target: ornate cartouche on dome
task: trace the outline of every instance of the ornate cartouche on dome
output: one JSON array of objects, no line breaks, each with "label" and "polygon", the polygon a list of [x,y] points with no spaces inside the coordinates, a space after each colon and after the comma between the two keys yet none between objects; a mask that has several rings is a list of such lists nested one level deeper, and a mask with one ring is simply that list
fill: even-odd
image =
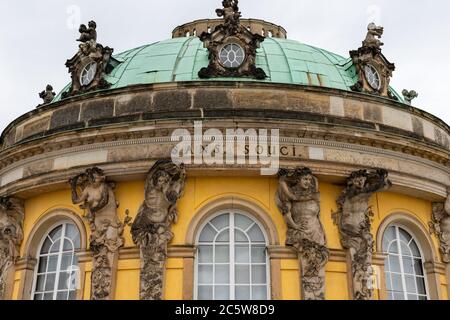
[{"label": "ornate cartouche on dome", "polygon": [[223,17],[223,23],[215,27],[213,33],[205,32],[200,35],[200,39],[209,52],[209,65],[199,71],[199,78],[228,77],[250,77],[262,80],[266,78],[267,76],[264,70],[256,67],[256,51],[265,38],[259,34],[252,34],[245,26],[240,23],[241,13],[238,6],[238,0],[223,0],[223,9],[217,9],[216,12],[219,17]]}]

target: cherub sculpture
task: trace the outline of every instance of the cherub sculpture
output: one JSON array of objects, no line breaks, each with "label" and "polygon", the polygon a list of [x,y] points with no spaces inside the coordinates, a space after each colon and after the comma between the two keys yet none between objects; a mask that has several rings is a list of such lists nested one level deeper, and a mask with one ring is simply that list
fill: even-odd
[{"label": "cherub sculpture", "polygon": [[87,28],[85,24],[80,25],[79,31],[80,33],[80,37],[77,41],[85,43],[89,41],[97,41],[97,32],[96,30],[97,26],[95,21],[90,21]]},{"label": "cherub sculpture", "polygon": [[239,24],[239,20],[241,16],[241,12],[239,12],[238,2],[240,2],[237,0],[226,0],[222,1],[223,9],[217,9],[216,12],[219,17],[223,17],[225,22],[223,26],[228,27],[236,28]]},{"label": "cherub sculpture", "polygon": [[177,204],[184,190],[186,175],[184,166],[177,166],[169,161],[162,160],[157,162],[152,168],[149,173],[145,185],[145,200],[140,208],[131,230],[134,242],[140,247],[143,260],[143,265],[141,271],[141,300],[158,300],[162,299],[162,294],[163,274],[165,262],[167,255],[167,247],[174,235],[171,230],[172,224],[177,222],[178,217]]},{"label": "cherub sculpture", "polygon": [[373,237],[371,233],[371,225],[373,214],[369,205],[369,201],[373,193],[388,189],[392,185],[388,178],[388,172],[382,168],[374,171],[366,170],[362,170],[353,172],[347,181],[347,186],[337,201],[338,212],[332,216],[339,228],[342,246],[349,251],[352,262],[352,267],[354,298],[358,300],[371,300],[373,291],[370,286],[370,278],[373,276],[372,264],[372,258],[374,243]]},{"label": "cherub sculpture", "polygon": [[374,23],[370,23],[368,26],[368,32],[366,38],[363,42],[363,47],[368,47],[381,48],[384,44],[379,40],[382,36],[384,32],[384,28],[380,26],[378,26]]},{"label": "cherub sculpture", "polygon": [[11,275],[10,271],[16,262],[19,256],[19,247],[23,240],[23,231],[24,211],[23,204],[19,199],[5,198],[0,198],[0,300],[6,299],[5,295]]},{"label": "cherub sculpture", "polygon": [[282,213],[288,227],[286,245],[294,247],[299,253],[302,264],[302,273],[303,295],[304,299],[309,300],[321,300],[325,299],[325,266],[328,261],[329,256],[329,252],[326,246],[326,238],[323,226],[320,220],[320,195],[318,189],[318,180],[313,175],[310,169],[306,168],[300,168],[293,170],[280,170],[279,175],[279,186],[276,197],[276,203]]},{"label": "cherub sculpture", "polygon": [[413,100],[419,96],[419,94],[414,90],[410,90],[404,89],[402,92],[402,94],[405,100],[408,105],[411,105]]},{"label": "cherub sculpture", "polygon": [[40,93],[39,92],[39,97],[44,100],[44,104],[48,104],[51,103],[56,95],[56,94],[57,93],[53,92],[53,88],[51,85],[47,85],[45,90]]},{"label": "cherub sculpture", "polygon": [[430,228],[432,232],[436,234],[439,238],[440,242],[440,249],[442,256],[443,261],[446,263],[450,263],[450,187],[447,191],[449,195],[446,200],[445,204],[439,203],[435,203],[433,206],[433,211],[432,222],[430,222]]}]

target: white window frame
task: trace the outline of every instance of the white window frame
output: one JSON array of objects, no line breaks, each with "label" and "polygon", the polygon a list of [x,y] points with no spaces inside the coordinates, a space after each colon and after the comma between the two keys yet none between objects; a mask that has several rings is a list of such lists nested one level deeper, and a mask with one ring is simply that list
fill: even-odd
[{"label": "white window frame", "polygon": [[[80,239],[81,244],[81,234],[79,229],[77,225],[72,221],[68,220],[64,220],[58,222],[54,224],[45,231],[44,235],[40,241],[36,255],[37,263],[35,267],[33,278],[33,282],[31,296],[31,300],[35,299],[37,280],[39,267],[41,258],[41,254],[42,248],[50,233],[58,227],[61,226],[63,227],[62,232],[62,240],[64,237],[67,225],[69,224],[74,226],[78,232]],[[57,296],[58,292],[59,279],[61,271],[60,269],[63,252],[64,241],[61,241],[60,247],[58,251],[58,259],[55,279],[55,283],[53,293],[53,297],[52,301],[56,301]],[[74,253],[76,256],[77,249],[74,245]],[[47,268],[48,270],[48,260],[47,262]],[[47,269],[45,273],[47,274]],[[44,281],[44,286],[46,284]]]},{"label": "white window frame", "polygon": [[[194,274],[194,300],[198,300],[198,286],[199,288],[198,277],[199,262],[198,255],[199,239],[201,234],[204,229],[211,221],[220,216],[226,214],[230,215],[229,219],[230,239],[229,243],[230,251],[229,255],[230,261],[229,263],[230,267],[230,297],[229,301],[235,301],[235,266],[236,264],[234,260],[235,256],[235,244],[236,246],[234,235],[235,227],[234,222],[235,220],[234,215],[239,214],[248,218],[254,223],[246,230],[249,230],[256,224],[260,229],[263,234],[266,248],[265,252],[266,278],[266,283],[265,285],[267,289],[266,294],[267,301],[271,301],[271,280],[270,276],[271,272],[270,259],[268,252],[268,238],[265,229],[259,221],[252,215],[244,211],[235,209],[231,209],[227,210],[223,210],[219,211],[213,215],[210,215],[206,221],[202,223],[195,238],[196,248]],[[251,252],[250,250],[250,282],[251,282],[252,273]],[[213,300],[215,295],[215,280],[213,275]],[[252,299],[252,285],[250,284],[250,299]],[[214,271],[214,256],[213,258],[213,273]],[[209,244],[214,247],[214,243]],[[248,243],[251,247],[252,242]],[[219,232],[216,236],[220,234]]]},{"label": "white window frame", "polygon": [[[419,250],[421,256],[422,266],[426,295],[428,301],[431,301],[426,269],[425,266],[425,260],[421,242],[417,239],[413,231],[407,227],[401,224],[395,223],[389,225],[385,230],[383,234],[382,243],[384,242],[384,237],[386,233],[389,228],[394,227],[396,235],[395,239],[399,242],[398,251],[399,249],[398,257],[400,262],[400,269],[403,289],[403,293],[406,301],[412,301],[408,299],[408,293],[406,287],[406,283],[405,278],[406,274],[404,270],[403,261],[403,254],[402,249],[400,243],[400,236],[399,229],[402,229],[408,233],[416,244]],[[384,272],[390,274],[389,278],[386,277],[386,282],[391,280],[391,289],[392,287],[392,272],[389,265],[389,272]],[[422,276],[416,274],[415,269],[414,272],[415,279]],[[396,254],[386,252],[389,256],[393,255],[397,256]],[[418,292],[417,288],[417,282],[415,281],[416,292]],[[386,292],[388,293],[387,287]],[[416,295],[420,295],[419,293]]]}]

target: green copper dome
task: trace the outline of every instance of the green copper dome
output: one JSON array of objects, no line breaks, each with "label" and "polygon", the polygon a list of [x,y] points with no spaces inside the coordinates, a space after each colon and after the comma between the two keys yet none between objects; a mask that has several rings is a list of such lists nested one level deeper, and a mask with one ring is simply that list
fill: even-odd
[{"label": "green copper dome", "polygon": [[[207,67],[209,63],[207,51],[198,37],[179,37],[151,44],[130,50],[114,56],[114,58],[120,62],[105,79],[112,84],[111,89],[115,89],[133,85],[162,83],[182,81],[246,81],[317,86],[351,91],[350,87],[356,83],[357,79],[355,69],[350,58],[345,58],[322,49],[307,45],[296,41],[278,38],[266,38],[258,50],[256,64],[266,72],[268,78],[264,80],[259,80],[247,78],[226,78],[200,79],[198,73],[201,68]],[[53,101],[61,100],[61,92]],[[400,96],[392,90],[395,95],[402,101]],[[68,85],[63,92],[69,89]]]}]

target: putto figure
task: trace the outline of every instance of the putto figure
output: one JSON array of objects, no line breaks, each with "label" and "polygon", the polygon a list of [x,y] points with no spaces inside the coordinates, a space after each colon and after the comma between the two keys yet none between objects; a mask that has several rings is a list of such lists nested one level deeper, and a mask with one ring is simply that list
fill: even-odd
[{"label": "putto figure", "polygon": [[371,226],[373,214],[369,205],[369,201],[373,193],[388,189],[392,185],[388,178],[388,171],[381,169],[372,171],[370,170],[362,170],[353,172],[347,181],[347,186],[337,201],[338,212],[332,216],[339,228],[342,246],[349,251],[349,257],[351,260],[353,284],[352,282],[354,300],[371,300],[373,295],[372,278],[373,274],[372,263],[372,258],[374,247],[374,241],[371,232]]},{"label": "putto figure", "polygon": [[449,194],[445,203],[437,203],[433,204],[433,216],[430,225],[431,232],[436,234],[440,241],[440,249],[442,256],[442,260],[446,263],[450,263],[450,187],[447,191]]},{"label": "putto figure", "polygon": [[329,258],[329,252],[326,246],[327,242],[323,226],[320,220],[320,195],[318,191],[318,180],[312,174],[311,170],[307,168],[299,168],[294,170],[280,170],[279,175],[279,186],[276,197],[277,206],[278,206],[283,215],[288,227],[286,245],[294,247],[298,251],[301,261],[302,273],[303,299],[308,300],[325,300],[325,267]]},{"label": "putto figure", "polygon": [[185,186],[186,175],[184,166],[178,167],[170,161],[162,160],[156,163],[149,171],[145,186],[145,200],[140,208],[131,230],[134,242],[140,247],[141,255],[141,271],[140,296],[141,300],[161,300],[163,292],[163,279],[168,245],[174,236],[171,230],[172,224],[176,223],[178,218],[177,203],[181,197]]},{"label": "putto figure", "polygon": [[239,13],[238,1],[239,2],[238,0],[225,0],[222,2],[223,8],[224,9],[217,9],[216,12],[218,16],[219,17],[223,17],[224,19],[224,25],[228,28],[236,28],[237,31],[237,27],[239,24],[239,20],[241,16],[242,16],[240,11]]},{"label": "putto figure", "polygon": [[39,92],[39,97],[44,100],[44,105],[47,104],[51,103],[56,95],[56,94],[57,93],[53,92],[53,88],[51,85],[47,85],[45,90],[40,93]]},{"label": "putto figure", "polygon": [[14,274],[14,266],[20,254],[19,252],[19,248],[23,240],[24,205],[22,201],[18,199],[6,198],[0,198],[0,300],[4,300],[9,299],[10,294],[12,293],[8,285],[14,282],[13,278]]},{"label": "putto figure", "polygon": [[367,47],[380,48],[385,44],[379,40],[382,36],[384,32],[384,28],[380,26],[378,26],[374,23],[370,23],[368,26],[368,32],[366,38],[363,42],[363,47]]},{"label": "putto figure", "polygon": [[85,217],[89,222],[91,231],[90,242],[90,248],[93,253],[93,263],[91,298],[93,300],[108,300],[113,298],[112,295],[115,282],[115,275],[114,271],[117,263],[119,249],[124,246],[124,241],[123,234],[125,225],[129,224],[129,218],[125,219],[125,223],[122,223],[117,216],[117,204],[113,190],[115,187],[114,183],[107,182],[102,170],[98,168],[90,168],[84,173],[70,180],[72,191],[72,200],[74,204],[81,204],[80,207],[88,212]]},{"label": "putto figure", "polygon": [[80,37],[77,41],[85,43],[86,42],[91,41],[91,40],[96,42],[97,40],[97,32],[96,30],[97,26],[95,21],[90,21],[88,24],[89,27],[85,27],[87,26],[83,24],[79,27]]}]

